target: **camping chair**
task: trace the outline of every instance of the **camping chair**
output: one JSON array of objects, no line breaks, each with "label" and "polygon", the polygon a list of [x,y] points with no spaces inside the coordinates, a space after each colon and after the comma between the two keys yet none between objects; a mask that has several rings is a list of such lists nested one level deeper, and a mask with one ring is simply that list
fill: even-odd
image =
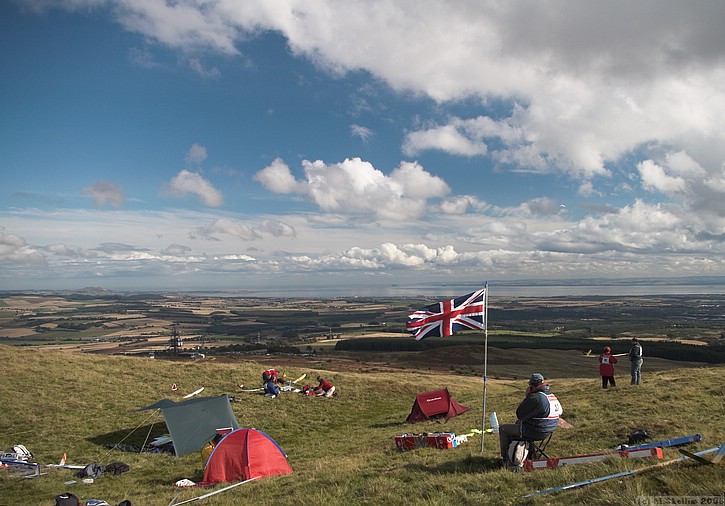
[{"label": "camping chair", "polygon": [[527,441],[529,444],[529,449],[527,457],[527,460],[531,460],[538,459],[542,457],[547,458],[551,458],[544,452],[549,443],[553,435],[553,431],[546,435],[543,439],[534,440],[526,438],[512,438],[512,441]]}]

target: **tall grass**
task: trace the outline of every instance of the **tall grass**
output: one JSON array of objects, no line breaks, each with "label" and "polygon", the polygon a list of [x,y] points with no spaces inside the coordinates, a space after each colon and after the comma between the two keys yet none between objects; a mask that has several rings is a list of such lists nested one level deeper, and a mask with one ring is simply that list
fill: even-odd
[{"label": "tall grass", "polygon": [[[197,504],[313,505],[368,504],[410,505],[491,504],[636,504],[639,496],[684,495],[721,495],[725,481],[725,466],[704,466],[687,461],[600,485],[522,500],[523,494],[648,465],[653,461],[617,459],[560,469],[514,474],[498,468],[498,440],[486,434],[484,452],[480,451],[480,436],[451,450],[422,449],[404,452],[395,449],[394,436],[401,433],[451,431],[462,435],[481,425],[482,383],[481,378],[421,372],[352,372],[335,368],[334,361],[324,363],[328,370],[314,369],[287,371],[289,375],[324,373],[337,385],[340,394],[331,399],[307,398],[289,392],[274,400],[255,394],[238,393],[238,383],[257,385],[263,366],[248,360],[231,365],[214,360],[179,362],[22,349],[0,346],[2,369],[0,449],[20,443],[28,447],[40,464],[56,463],[65,451],[71,464],[126,462],[132,470],[120,476],[103,475],[91,484],[64,484],[77,478],[68,469],[49,469],[45,475],[31,479],[11,477],[9,471],[0,471],[0,504],[52,504],[54,496],[68,489],[84,500],[103,499],[114,505],[127,498],[136,506],[166,505],[180,491],[177,501],[201,495],[208,490],[177,490],[172,483],[182,478],[200,481],[204,468],[200,453],[178,458],[169,455],[123,452],[105,447],[120,442],[141,446],[145,439],[165,432],[162,416],[133,411],[163,398],[175,399],[204,385],[204,395],[232,394],[241,400],[231,404],[240,424],[265,431],[287,451],[294,473],[288,476],[267,478],[222,493]],[[640,387],[630,387],[622,376],[619,391],[601,391],[598,378],[551,378],[552,385],[564,406],[565,416],[576,428],[557,431],[550,446],[550,455],[563,456],[612,449],[636,428],[643,427],[658,440],[700,433],[704,440],[693,449],[717,446],[725,440],[724,400],[725,367],[685,368],[647,374]],[[442,424],[432,422],[412,426],[404,423],[417,392],[448,386],[455,399],[473,410]],[[487,409],[497,411],[501,423],[510,422],[526,381],[488,380]],[[675,449],[665,449],[666,460],[680,456]],[[532,372],[521,370],[522,379]],[[545,363],[538,371],[547,374]],[[170,391],[175,382],[179,391]]]}]

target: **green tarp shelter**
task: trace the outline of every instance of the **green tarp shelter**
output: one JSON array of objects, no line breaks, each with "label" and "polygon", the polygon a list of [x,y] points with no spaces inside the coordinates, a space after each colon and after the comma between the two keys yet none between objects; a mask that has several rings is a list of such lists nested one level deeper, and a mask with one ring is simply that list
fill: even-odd
[{"label": "green tarp shelter", "polygon": [[240,429],[227,395],[222,395],[217,397],[208,397],[196,398],[181,402],[176,402],[165,399],[135,411],[158,409],[162,411],[165,421],[173,442],[175,453],[177,457],[198,451],[217,434],[216,430],[222,428]]}]

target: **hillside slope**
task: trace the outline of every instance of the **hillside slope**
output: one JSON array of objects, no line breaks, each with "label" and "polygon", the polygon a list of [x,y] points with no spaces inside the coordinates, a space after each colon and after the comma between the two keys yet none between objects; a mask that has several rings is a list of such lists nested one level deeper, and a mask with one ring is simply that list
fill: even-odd
[{"label": "hillside slope", "polygon": [[[240,400],[231,405],[240,424],[265,431],[285,449],[295,474],[248,483],[198,503],[220,505],[245,504],[265,505],[416,504],[635,504],[641,496],[709,496],[723,493],[725,466],[703,466],[687,461],[616,481],[522,501],[521,495],[654,463],[641,460],[615,460],[554,470],[515,474],[498,468],[498,440],[489,433],[482,453],[479,435],[454,450],[421,449],[402,453],[394,448],[395,434],[446,431],[464,434],[481,425],[482,381],[476,377],[423,372],[337,369],[332,361],[286,371],[290,376],[323,374],[336,384],[340,394],[331,399],[308,398],[289,392],[276,399],[239,392],[239,383],[257,386],[263,365],[249,360],[232,364],[214,360],[178,362],[25,349],[0,346],[0,361],[3,365],[1,399],[5,414],[0,419],[0,449],[20,443],[30,448],[39,463],[55,463],[65,451],[71,464],[126,462],[132,470],[120,476],[103,475],[92,484],[64,484],[75,477],[71,470],[53,469],[35,479],[12,478],[7,471],[0,471],[0,504],[51,504],[54,496],[68,489],[83,499],[104,499],[113,505],[126,498],[136,506],[166,505],[180,492],[179,500],[195,497],[209,490],[178,490],[171,484],[182,478],[200,481],[203,465],[200,453],[179,458],[161,454],[140,454],[109,450],[105,445],[117,443],[140,445],[148,438],[165,432],[162,416],[132,411],[163,398],[176,400],[204,385],[204,395],[231,394]],[[647,373],[641,387],[629,387],[623,367],[618,391],[602,391],[597,378],[548,378],[564,406],[564,416],[576,428],[557,431],[550,446],[550,455],[561,456],[614,449],[633,430],[642,426],[658,440],[700,433],[704,440],[690,449],[708,448],[725,442],[723,398],[725,391],[725,367],[698,367]],[[416,393],[447,386],[457,401],[473,409],[443,425],[431,422],[412,426],[405,423]],[[487,411],[496,411],[501,422],[510,422],[525,387],[525,380],[489,380],[487,392]],[[666,449],[665,460],[680,457],[675,449]],[[521,368],[522,379],[534,371]]]}]

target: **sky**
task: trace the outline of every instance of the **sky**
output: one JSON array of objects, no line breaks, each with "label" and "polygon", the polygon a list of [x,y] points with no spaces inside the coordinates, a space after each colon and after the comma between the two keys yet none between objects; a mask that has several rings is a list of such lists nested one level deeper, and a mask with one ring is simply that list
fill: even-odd
[{"label": "sky", "polygon": [[8,0],[0,4],[0,289],[74,289],[90,286],[127,290],[249,290],[282,286],[292,291],[315,285],[349,289],[430,283],[474,283],[490,280],[614,279],[725,275],[725,8],[720,0],[557,1],[553,0],[319,0]]}]

